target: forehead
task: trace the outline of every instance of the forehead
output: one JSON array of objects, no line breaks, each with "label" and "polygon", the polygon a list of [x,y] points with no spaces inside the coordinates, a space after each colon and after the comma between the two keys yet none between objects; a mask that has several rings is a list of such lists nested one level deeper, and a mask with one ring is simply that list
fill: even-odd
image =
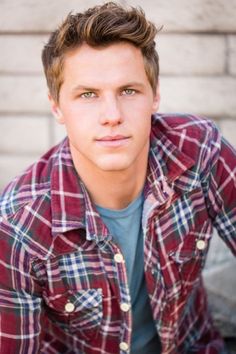
[{"label": "forehead", "polygon": [[64,80],[71,80],[77,77],[81,80],[85,78],[89,80],[98,80],[99,78],[103,80],[109,79],[113,81],[122,77],[129,77],[134,79],[134,76],[144,79],[146,79],[143,56],[141,50],[130,43],[124,42],[120,42],[104,47],[92,47],[86,44],[84,44],[66,54],[64,62],[64,67],[63,72]]},{"label": "forehead", "polygon": [[82,61],[83,59],[88,60],[88,56],[91,59],[98,58],[96,57],[104,58],[112,56],[116,56],[121,57],[125,59],[128,56],[133,56],[142,57],[141,49],[126,41],[121,41],[119,42],[115,42],[111,44],[104,46],[90,46],[89,44],[85,43],[75,48],[70,50],[66,55],[66,61],[70,61],[74,58],[78,58]]}]

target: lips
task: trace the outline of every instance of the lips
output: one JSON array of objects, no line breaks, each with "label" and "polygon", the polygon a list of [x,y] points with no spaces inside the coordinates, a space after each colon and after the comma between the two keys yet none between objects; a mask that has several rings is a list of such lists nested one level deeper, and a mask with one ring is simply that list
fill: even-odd
[{"label": "lips", "polygon": [[96,142],[100,145],[107,147],[117,147],[121,146],[126,145],[130,138],[122,135],[116,135],[114,136],[106,136],[96,139]]},{"label": "lips", "polygon": [[96,140],[100,141],[107,141],[122,140],[128,138],[126,137],[121,135],[118,135],[114,136],[105,136]]}]

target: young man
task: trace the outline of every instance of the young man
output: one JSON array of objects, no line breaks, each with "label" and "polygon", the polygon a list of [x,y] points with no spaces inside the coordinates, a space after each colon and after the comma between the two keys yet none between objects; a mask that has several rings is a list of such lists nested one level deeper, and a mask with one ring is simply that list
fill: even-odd
[{"label": "young man", "polygon": [[75,353],[98,354],[123,353],[144,354],[225,353],[223,341],[213,326],[209,313],[201,275],[214,226],[233,252],[236,253],[236,154],[210,121],[188,115],[168,115],[156,114],[160,100],[158,81],[158,59],[154,41],[157,31],[154,25],[146,20],[141,10],[125,9],[112,2],[76,15],[70,14],[64,22],[51,36],[43,51],[43,63],[47,80],[52,111],[58,121],[66,127],[68,138],[52,149],[6,188],[1,199],[0,242],[0,351],[5,354],[52,353]]}]

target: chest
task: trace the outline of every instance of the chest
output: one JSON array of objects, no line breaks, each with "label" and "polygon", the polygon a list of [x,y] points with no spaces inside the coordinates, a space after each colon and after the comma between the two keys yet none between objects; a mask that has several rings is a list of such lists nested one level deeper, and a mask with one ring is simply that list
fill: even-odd
[{"label": "chest", "polygon": [[[122,321],[129,322],[130,298],[126,266],[121,250],[111,241],[104,242],[86,241],[77,230],[79,243],[72,252],[61,253],[43,262],[35,262],[34,267],[36,275],[42,284],[43,296],[48,315],[55,321],[66,328],[72,333],[70,328],[80,328],[82,324],[87,337],[89,333],[94,334],[93,326],[98,327],[102,333],[112,332],[114,328],[120,328]],[[180,196],[176,195],[172,202],[158,208],[154,208],[147,221],[144,233],[144,266],[146,281],[154,316],[158,324],[164,321],[176,321],[186,304],[189,295],[199,284],[211,236],[212,228],[204,202],[204,197],[201,191],[197,189]]]}]

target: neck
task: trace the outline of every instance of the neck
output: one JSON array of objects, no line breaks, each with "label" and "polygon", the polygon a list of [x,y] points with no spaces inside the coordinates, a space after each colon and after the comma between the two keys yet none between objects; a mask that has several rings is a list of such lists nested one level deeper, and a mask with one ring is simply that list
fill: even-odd
[{"label": "neck", "polygon": [[94,182],[90,183],[91,181],[86,180],[86,186],[94,202],[98,205],[102,207],[117,210],[122,209],[126,207],[142,192],[145,181],[146,173],[140,174],[133,180],[133,173],[124,173],[120,173],[110,174],[101,174],[101,178],[97,178],[97,185],[99,185],[99,191],[95,188],[93,188]]},{"label": "neck", "polygon": [[142,191],[145,183],[148,159],[148,153],[146,154],[146,158],[125,170],[119,171],[104,171],[93,166],[92,167],[86,164],[82,163],[81,164],[73,158],[73,150],[72,153],[72,157],[75,167],[89,194],[94,203],[102,207],[117,210],[122,209],[128,206]]}]

